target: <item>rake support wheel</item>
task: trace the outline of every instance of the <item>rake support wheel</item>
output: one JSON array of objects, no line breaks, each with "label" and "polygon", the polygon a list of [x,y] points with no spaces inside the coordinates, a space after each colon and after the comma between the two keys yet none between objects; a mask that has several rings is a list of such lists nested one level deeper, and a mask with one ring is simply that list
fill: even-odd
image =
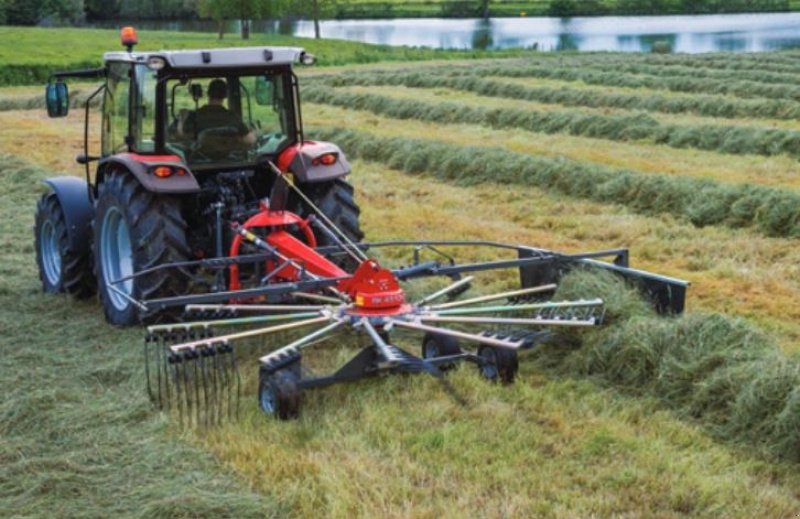
[{"label": "rake support wheel", "polygon": [[271,373],[262,369],[259,375],[259,390],[258,394],[259,406],[264,413],[281,420],[295,419],[299,416],[302,392],[298,384],[299,380],[297,370],[288,367]]},{"label": "rake support wheel", "polygon": [[131,325],[148,316],[142,315],[130,298],[145,299],[182,295],[187,292],[188,278],[173,270],[165,269],[119,283],[112,282],[164,263],[184,261],[189,257],[189,248],[186,239],[186,225],[181,215],[178,200],[173,197],[151,193],[145,190],[133,176],[124,171],[111,171],[100,186],[94,221],[94,254],[99,296],[108,321],[118,325]]},{"label": "rake support wheel", "polygon": [[488,380],[494,382],[498,381],[504,384],[510,384],[514,382],[519,367],[518,362],[518,356],[516,351],[508,348],[496,347],[483,345],[478,348],[478,355],[484,362],[479,367],[482,376]]},{"label": "rake support wheel", "polygon": [[44,292],[49,294],[66,293],[80,299],[87,298],[94,294],[96,290],[95,280],[91,268],[91,256],[88,247],[83,251],[72,250],[69,243],[68,230],[63,210],[55,193],[44,194],[37,205],[35,220],[35,243],[36,257],[40,278]]},{"label": "rake support wheel", "polygon": [[[430,333],[426,333],[422,342],[422,358],[428,359],[445,356],[456,355],[463,353],[459,341],[453,337],[439,334]],[[447,371],[455,368],[458,364],[454,362],[452,363],[441,364],[437,366],[442,371]]]}]

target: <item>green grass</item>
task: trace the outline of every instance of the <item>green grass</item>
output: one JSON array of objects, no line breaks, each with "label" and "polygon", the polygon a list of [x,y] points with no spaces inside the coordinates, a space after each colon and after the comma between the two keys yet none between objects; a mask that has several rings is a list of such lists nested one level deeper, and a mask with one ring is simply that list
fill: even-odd
[{"label": "green grass", "polygon": [[[0,27],[0,86],[44,83],[51,73],[59,70],[98,67],[102,65],[102,52],[122,50],[117,31],[96,29],[56,29],[9,27]],[[232,34],[220,41],[215,34],[159,31],[141,31],[139,35],[140,44],[138,50],[178,49],[268,45],[277,46],[300,46],[317,56],[319,66],[333,66],[358,63],[372,63],[386,61],[410,61],[440,59],[456,59],[526,55],[530,50],[484,51],[436,50],[432,49],[363,44],[341,40],[317,40],[274,35],[253,34],[250,40],[244,41]]]},{"label": "green grass", "polygon": [[142,389],[141,330],[118,330],[104,323],[97,302],[74,302],[62,297],[46,297],[40,292],[34,264],[31,234],[32,211],[41,188],[40,181],[51,173],[7,155],[0,155],[0,248],[4,260],[0,272],[0,374],[4,389],[0,404],[0,515],[7,517],[106,517],[110,516],[173,517],[259,517],[284,515],[281,508],[273,501],[252,492],[204,450],[181,439],[167,420],[154,413]]}]

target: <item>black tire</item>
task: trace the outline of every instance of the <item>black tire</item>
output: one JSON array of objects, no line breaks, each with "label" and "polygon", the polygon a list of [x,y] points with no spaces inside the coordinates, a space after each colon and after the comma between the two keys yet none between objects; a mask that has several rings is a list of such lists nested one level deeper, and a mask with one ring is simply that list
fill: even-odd
[{"label": "black tire", "polygon": [[289,420],[299,417],[302,395],[302,390],[298,387],[299,377],[296,371],[290,367],[271,373],[265,370],[260,371],[258,399],[259,407],[266,415],[282,420]]},{"label": "black tire", "polygon": [[[438,334],[430,333],[426,333],[422,341],[421,351],[423,359],[427,359],[444,356],[455,355],[463,353],[458,340],[454,337]],[[439,364],[438,367],[441,371],[447,371],[455,368],[458,364],[454,361],[453,363]]]},{"label": "black tire", "polygon": [[488,380],[494,382],[498,381],[504,384],[510,384],[514,382],[518,369],[518,357],[516,351],[508,348],[496,347],[481,345],[478,350],[478,356],[484,360],[484,363],[478,366],[482,376]]},{"label": "black tire", "polygon": [[[124,171],[111,171],[100,186],[94,219],[94,259],[99,296],[107,320],[112,324],[125,326],[135,324],[145,318],[150,319],[166,316],[145,315],[127,298],[108,288],[109,282],[124,276],[170,262],[185,261],[189,258],[189,249],[186,239],[186,225],[181,215],[178,199],[170,196],[154,194],[146,191],[132,175]],[[183,295],[188,291],[188,277],[172,269],[164,269],[134,279],[118,286],[124,293],[137,300]],[[128,247],[123,246],[125,233],[127,233]]]},{"label": "black tire", "polygon": [[[311,184],[304,186],[307,195],[316,207],[339,229],[354,243],[359,243],[365,236],[360,227],[360,209],[354,199],[354,189],[345,179],[336,179],[319,185]],[[348,254],[336,254],[331,256],[332,261],[349,272],[359,264]],[[337,245],[335,241],[325,233],[318,229],[314,229],[316,239],[319,246]],[[305,216],[313,214],[313,210],[303,204],[298,213]]]},{"label": "black tire", "polygon": [[84,250],[75,250],[70,247],[67,226],[63,210],[56,195],[52,193],[42,196],[37,205],[34,228],[36,259],[43,291],[49,294],[66,293],[80,299],[88,298],[96,292],[96,283],[92,272],[90,247],[87,245]]}]

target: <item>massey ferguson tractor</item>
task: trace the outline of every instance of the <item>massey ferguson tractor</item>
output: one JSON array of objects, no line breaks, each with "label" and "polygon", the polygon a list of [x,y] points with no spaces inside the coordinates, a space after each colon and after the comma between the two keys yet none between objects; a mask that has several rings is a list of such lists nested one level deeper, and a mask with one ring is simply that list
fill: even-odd
[{"label": "massey ferguson tractor", "polygon": [[[259,348],[258,405],[265,413],[284,419],[298,416],[302,391],[386,373],[425,372],[438,377],[460,361],[473,362],[485,379],[512,383],[518,370],[517,351],[536,347],[551,338],[550,328],[601,325],[604,302],[591,294],[577,301],[548,301],[563,274],[577,268],[612,272],[640,289],[662,313],[682,312],[687,284],[683,281],[629,268],[627,249],[568,255],[530,246],[454,240],[364,242],[352,187],[345,179],[351,170],[343,151],[333,144],[304,138],[298,81],[292,67],[312,64],[315,58],[299,48],[264,47],[146,52],[134,52],[136,32],[126,27],[121,34],[126,51],[105,53],[102,68],[54,73],[45,93],[49,116],[64,117],[70,108],[66,79],[97,79],[104,83],[86,100],[84,151],[76,160],[85,167],[85,179],[66,176],[46,180],[50,190],[38,203],[35,227],[36,256],[44,292],[86,298],[98,293],[107,321],[116,325],[148,324],[145,342],[147,388],[154,403],[177,411],[183,423],[210,424],[237,413],[242,380],[237,365],[237,350]],[[350,360],[331,374],[316,376],[301,364],[305,348],[332,343],[335,347],[360,348]],[[461,298],[479,272],[512,268],[519,272],[518,289]],[[102,95],[101,154],[89,155],[90,105]],[[446,286],[414,301],[407,295],[406,282],[421,278],[444,278]],[[490,248],[498,259],[479,263],[458,261],[456,250]],[[410,258],[403,266],[385,267],[376,259],[384,250],[407,248]],[[409,335],[421,335],[419,356],[408,351]],[[266,347],[265,338],[278,336],[279,344]],[[330,340],[344,333],[350,340]]]}]

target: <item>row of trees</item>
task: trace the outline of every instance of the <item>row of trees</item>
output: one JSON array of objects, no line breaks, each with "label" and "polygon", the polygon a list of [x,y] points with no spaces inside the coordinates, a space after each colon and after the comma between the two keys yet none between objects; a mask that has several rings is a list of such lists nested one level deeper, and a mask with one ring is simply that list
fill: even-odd
[{"label": "row of trees", "polygon": [[34,25],[46,22],[68,22],[73,23],[127,19],[212,19],[220,24],[220,38],[225,20],[241,20],[242,38],[249,38],[250,20],[284,17],[307,16],[315,20],[319,38],[318,18],[328,15],[333,5],[333,0],[0,0],[0,24],[23,25]]}]

